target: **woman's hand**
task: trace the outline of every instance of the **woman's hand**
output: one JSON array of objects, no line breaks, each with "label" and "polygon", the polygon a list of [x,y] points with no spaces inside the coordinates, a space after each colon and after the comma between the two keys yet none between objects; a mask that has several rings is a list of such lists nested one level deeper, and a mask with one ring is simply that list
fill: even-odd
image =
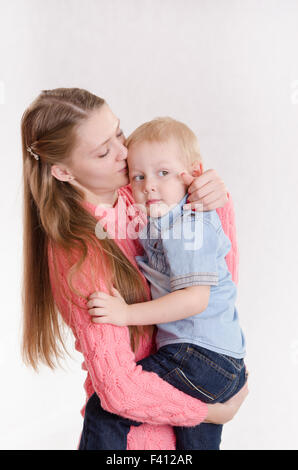
[{"label": "woman's hand", "polygon": [[188,191],[189,196],[187,201],[188,203],[186,209],[195,209],[198,211],[211,211],[222,207],[228,202],[227,189],[224,183],[220,178],[215,170],[210,169],[201,174],[199,169],[194,169],[191,175],[187,173],[183,173],[180,175],[184,183],[189,186]]},{"label": "woman's hand", "polygon": [[208,405],[208,413],[206,419],[205,417],[205,422],[216,424],[224,424],[233,419],[235,415],[244,401],[248,394],[248,386],[247,382],[238,393],[230,399],[224,403],[219,403]]},{"label": "woman's hand", "polygon": [[129,305],[125,301],[116,288],[112,288],[112,295],[109,295],[104,292],[95,292],[89,296],[89,300],[87,304],[89,308],[88,312],[91,316],[92,323],[99,323],[103,324],[107,323],[112,324],[118,326],[126,326],[128,323],[128,309]]}]

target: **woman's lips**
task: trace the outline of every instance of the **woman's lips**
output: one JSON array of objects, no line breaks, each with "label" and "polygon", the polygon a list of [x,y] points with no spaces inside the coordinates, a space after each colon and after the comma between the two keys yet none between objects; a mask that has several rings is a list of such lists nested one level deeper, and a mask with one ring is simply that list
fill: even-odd
[{"label": "woman's lips", "polygon": [[118,171],[121,172],[127,172],[128,171],[128,167],[126,166],[120,170]]}]

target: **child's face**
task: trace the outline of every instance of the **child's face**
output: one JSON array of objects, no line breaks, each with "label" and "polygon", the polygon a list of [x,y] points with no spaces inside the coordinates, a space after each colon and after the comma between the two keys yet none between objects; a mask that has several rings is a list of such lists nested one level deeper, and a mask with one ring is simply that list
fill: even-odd
[{"label": "child's face", "polygon": [[145,142],[135,143],[129,148],[127,160],[129,169],[129,176],[134,198],[137,203],[145,206],[147,214],[153,217],[159,217],[166,214],[169,210],[181,200],[187,192],[187,188],[182,181],[180,174],[188,170],[181,155],[181,150],[176,140],[172,138],[165,142]]}]

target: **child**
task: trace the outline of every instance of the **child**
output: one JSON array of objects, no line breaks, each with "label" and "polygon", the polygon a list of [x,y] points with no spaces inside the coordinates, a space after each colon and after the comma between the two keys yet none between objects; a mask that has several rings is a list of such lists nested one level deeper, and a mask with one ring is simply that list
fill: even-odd
[{"label": "child", "polygon": [[[170,118],[159,118],[144,124],[134,131],[127,141],[129,174],[134,200],[147,211],[148,222],[138,235],[146,255],[137,258],[138,265],[151,285],[152,301],[130,305],[126,304],[116,289],[111,296],[100,292],[92,294],[88,306],[93,309],[89,313],[102,317],[97,319],[97,323],[111,323],[119,326],[157,324],[157,353],[139,362],[143,368],[154,372],[180,390],[207,403],[225,402],[241,389],[246,380],[244,360],[245,342],[238,320],[238,313],[235,307],[236,287],[232,280],[224,259],[231,247],[231,243],[224,233],[216,211],[201,212],[184,208],[187,198],[186,188],[179,177],[182,172],[191,171],[192,164],[197,164],[202,172],[202,164],[196,137],[186,125]],[[223,425],[203,423],[193,428],[176,428],[177,449],[219,449]],[[105,412],[102,418],[102,433],[109,422],[111,429],[115,428],[115,449],[126,448],[126,437],[130,426],[139,424]]]}]

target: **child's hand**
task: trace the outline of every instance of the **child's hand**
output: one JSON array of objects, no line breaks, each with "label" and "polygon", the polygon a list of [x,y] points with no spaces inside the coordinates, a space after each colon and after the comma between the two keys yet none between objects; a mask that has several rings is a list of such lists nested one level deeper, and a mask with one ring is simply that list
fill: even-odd
[{"label": "child's hand", "polygon": [[123,298],[119,292],[114,288],[112,288],[112,295],[109,295],[103,292],[96,292],[90,295],[87,305],[89,308],[88,312],[92,317],[92,323],[107,323],[112,324],[118,326],[126,326],[128,321],[128,305]]}]

